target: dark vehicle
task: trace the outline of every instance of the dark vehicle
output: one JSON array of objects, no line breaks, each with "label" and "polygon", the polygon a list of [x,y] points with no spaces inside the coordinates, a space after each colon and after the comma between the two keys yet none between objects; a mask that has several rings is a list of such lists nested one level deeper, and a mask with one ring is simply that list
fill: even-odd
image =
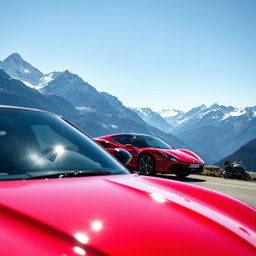
[{"label": "dark vehicle", "polygon": [[230,161],[226,161],[224,164],[224,169],[223,176],[224,178],[233,179],[242,179],[247,181],[251,181],[252,179],[250,175],[246,172],[242,162],[239,160],[236,161],[232,163]]}]

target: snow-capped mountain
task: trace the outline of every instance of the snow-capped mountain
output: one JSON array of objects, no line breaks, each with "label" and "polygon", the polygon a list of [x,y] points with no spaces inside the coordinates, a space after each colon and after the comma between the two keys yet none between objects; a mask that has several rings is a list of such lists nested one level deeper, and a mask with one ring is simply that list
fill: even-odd
[{"label": "snow-capped mountain", "polygon": [[13,78],[15,78],[21,81],[27,85],[32,87],[38,85],[41,78],[43,78],[44,74],[27,62],[23,60],[21,56],[17,53],[14,53],[9,56],[2,62],[0,64],[0,68],[4,69],[7,74]]},{"label": "snow-capped mountain", "polygon": [[11,105],[36,108],[57,113],[65,116],[68,118],[73,118],[76,114],[74,107],[69,102],[62,98],[54,95],[43,95],[37,90],[31,88],[27,86],[20,81],[11,77],[0,68],[0,105]]},{"label": "snow-capped mountain", "polygon": [[36,68],[29,63],[24,60],[18,53],[13,53],[0,63],[0,68],[4,70],[10,77],[17,79],[21,81],[26,85],[32,88],[38,89],[42,88],[55,78],[61,73],[59,72],[52,72],[48,74],[44,74]]},{"label": "snow-capped mountain", "polygon": [[39,83],[35,85],[35,88],[38,89],[42,89],[52,81],[56,79],[62,72],[57,72],[56,71],[49,73],[44,75],[44,76],[40,78]]},{"label": "snow-capped mountain", "polygon": [[161,116],[161,117],[166,119],[171,118],[178,115],[179,114],[185,113],[184,112],[179,110],[173,109],[164,109],[158,112]]},{"label": "snow-capped mountain", "polygon": [[255,118],[256,118],[256,107],[237,108],[230,106],[227,107],[216,103],[208,108],[204,105],[194,108],[187,112],[172,112],[175,114],[167,116],[164,111],[160,111],[160,115],[165,118],[168,122],[174,126],[173,132],[177,134],[185,131],[194,129],[199,128],[205,126],[216,126],[221,128],[230,129],[233,131],[239,130],[243,126],[245,122],[248,122]]},{"label": "snow-capped mountain", "polygon": [[222,105],[214,104],[209,107],[202,105],[185,112],[177,110],[163,110],[157,113],[148,108],[132,110],[123,105],[116,97],[106,93],[101,93],[77,75],[72,73],[67,70],[63,72],[52,72],[48,74],[44,74],[27,62],[23,60],[19,54],[13,54],[0,63],[0,87],[0,104],[8,104],[29,107],[33,107],[52,111],[68,117],[73,122],[92,136],[100,136],[105,134],[123,132],[135,132],[151,134],[164,140],[168,143],[177,147],[181,147],[190,148],[197,153],[208,163],[214,163],[232,153],[240,147],[256,137],[256,107],[236,108],[231,106],[227,107]]},{"label": "snow-capped mountain", "polygon": [[105,111],[110,107],[106,100],[103,98],[97,90],[77,75],[70,72],[67,70],[62,72],[54,79],[47,84],[41,91],[45,93],[45,92],[55,94],[63,97],[69,100],[74,106],[84,110],[87,108],[88,111],[95,111],[100,108],[104,108]]},{"label": "snow-capped mountain", "polygon": [[144,121],[150,125],[159,129],[163,131],[168,133],[171,132],[172,128],[173,128],[171,124],[166,121],[163,117],[161,117],[159,113],[153,111],[149,108],[132,108],[132,110],[136,112]]},{"label": "snow-capped mountain", "polygon": [[169,122],[174,128],[185,122],[198,113],[206,108],[205,105],[201,105],[201,106],[196,107],[187,112],[185,112],[178,110],[168,110],[166,109],[159,112],[159,114]]},{"label": "snow-capped mountain", "polygon": [[[0,63],[0,80],[0,104],[8,104],[26,107],[33,107],[50,111],[55,112],[67,117],[79,127],[92,136],[101,136],[106,134],[122,132],[134,132],[150,134],[161,138],[170,144],[176,147],[189,148],[188,146],[175,136],[163,132],[150,126],[145,122],[134,112],[127,108],[115,97],[106,93],[101,93],[77,75],[72,73],[67,70],[63,72],[53,72],[48,74],[44,74],[27,62],[22,59],[19,54],[13,54]],[[6,75],[7,71],[10,76]]]},{"label": "snow-capped mountain", "polygon": [[167,110],[159,112],[168,122],[174,126],[172,133],[174,134],[184,141],[205,158],[209,162],[213,162],[232,153],[244,144],[256,137],[256,107],[237,108],[230,106],[227,107],[216,103],[207,108],[205,105],[201,105],[186,112]]}]

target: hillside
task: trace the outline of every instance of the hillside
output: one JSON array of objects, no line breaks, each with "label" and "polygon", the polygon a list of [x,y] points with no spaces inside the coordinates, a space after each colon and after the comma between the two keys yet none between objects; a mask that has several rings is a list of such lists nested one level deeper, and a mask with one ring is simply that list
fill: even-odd
[{"label": "hillside", "polygon": [[256,171],[256,139],[255,139],[253,140],[252,140],[248,143],[240,148],[232,154],[226,157],[216,164],[222,167],[226,161],[230,161],[233,162],[237,160],[241,160],[243,163],[247,171]]},{"label": "hillside", "polygon": [[201,105],[186,112],[183,112],[178,110],[166,109],[159,112],[160,115],[174,127],[171,132],[197,151],[208,163],[213,163],[231,154],[242,146],[256,137],[256,106],[242,108],[238,108],[231,106],[224,106],[216,103],[208,107]]}]

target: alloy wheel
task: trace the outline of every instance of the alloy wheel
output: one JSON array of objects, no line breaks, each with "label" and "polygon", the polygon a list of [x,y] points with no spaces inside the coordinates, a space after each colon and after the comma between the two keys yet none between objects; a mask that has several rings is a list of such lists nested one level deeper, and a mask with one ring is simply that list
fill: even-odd
[{"label": "alloy wheel", "polygon": [[141,174],[148,175],[153,175],[155,173],[154,168],[154,162],[153,158],[149,155],[147,154],[145,154],[141,156],[138,163],[138,170]]}]

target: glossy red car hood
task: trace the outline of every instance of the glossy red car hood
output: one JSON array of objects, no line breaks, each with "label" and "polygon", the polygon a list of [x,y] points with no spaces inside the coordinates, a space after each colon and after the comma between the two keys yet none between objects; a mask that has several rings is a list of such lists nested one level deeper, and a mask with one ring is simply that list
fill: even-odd
[{"label": "glossy red car hood", "polygon": [[105,255],[238,255],[255,255],[256,249],[256,213],[255,209],[223,195],[194,186],[170,180],[134,175],[117,175],[115,176],[106,176],[20,181],[8,181],[0,183],[0,221],[1,225],[0,232],[1,245],[0,250],[0,255]]},{"label": "glossy red car hood", "polygon": [[197,155],[192,152],[188,150],[182,149],[171,149],[173,150],[165,149],[161,149],[161,152],[171,155],[175,157],[179,160],[183,162],[191,163],[195,163],[204,164],[199,158]]}]

